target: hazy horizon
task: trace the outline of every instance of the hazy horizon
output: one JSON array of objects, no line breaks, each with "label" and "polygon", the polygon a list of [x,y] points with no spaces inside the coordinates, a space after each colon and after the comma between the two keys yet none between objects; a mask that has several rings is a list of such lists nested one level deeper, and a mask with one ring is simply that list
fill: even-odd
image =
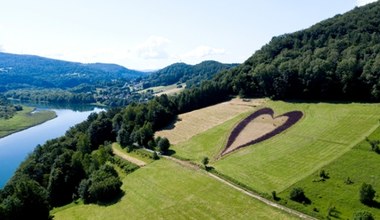
[{"label": "hazy horizon", "polygon": [[79,1],[70,0],[62,2],[53,2],[46,0],[27,1],[22,0],[4,2],[0,10],[0,51],[10,53],[36,55],[56,59],[86,63],[113,63],[137,70],[155,70],[177,62],[184,62],[190,64],[197,64],[204,60],[214,60],[225,63],[242,63],[257,50],[270,41],[271,37],[307,28],[318,22],[350,10],[357,6],[363,5],[374,0],[344,0],[330,1],[324,0],[311,2],[296,0],[290,3],[276,0],[262,2],[245,0],[231,1],[179,1],[163,0],[159,2],[141,1],[129,1],[111,0],[106,3],[102,1],[91,1],[87,0]]}]

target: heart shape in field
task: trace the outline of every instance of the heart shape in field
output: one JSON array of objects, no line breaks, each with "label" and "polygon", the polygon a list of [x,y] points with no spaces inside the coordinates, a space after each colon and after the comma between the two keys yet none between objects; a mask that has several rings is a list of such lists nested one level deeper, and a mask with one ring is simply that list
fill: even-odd
[{"label": "heart shape in field", "polygon": [[271,108],[263,108],[253,113],[243,120],[234,128],[229,137],[226,145],[220,156],[223,156],[239,149],[245,147],[255,144],[270,138],[284,131],[289,128],[301,119],[304,114],[300,111],[292,111],[273,118],[274,112]]}]

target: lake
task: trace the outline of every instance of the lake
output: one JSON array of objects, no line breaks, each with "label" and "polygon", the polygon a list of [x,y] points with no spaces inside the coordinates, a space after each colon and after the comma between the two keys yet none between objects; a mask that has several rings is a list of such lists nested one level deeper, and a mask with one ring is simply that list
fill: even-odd
[{"label": "lake", "polygon": [[69,128],[85,120],[93,112],[101,112],[103,109],[91,107],[91,110],[87,107],[80,111],[69,109],[52,109],[47,106],[38,106],[38,108],[42,107],[42,109],[56,111],[57,117],[44,123],[19,132],[10,135],[0,139],[0,188],[3,188],[6,183],[12,176],[16,169],[29,153],[31,153],[38,144],[43,144],[48,140],[64,135]]}]

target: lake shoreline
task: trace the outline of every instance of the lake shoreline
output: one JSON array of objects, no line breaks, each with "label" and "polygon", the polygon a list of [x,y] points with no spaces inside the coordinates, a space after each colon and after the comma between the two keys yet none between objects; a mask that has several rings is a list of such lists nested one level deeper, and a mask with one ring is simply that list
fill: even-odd
[{"label": "lake shoreline", "polygon": [[[58,117],[55,111],[43,111],[41,112],[45,114],[53,112],[54,114],[54,116],[53,117],[49,117],[48,115],[45,116],[47,117],[34,123],[31,120],[31,123],[30,123],[25,126],[21,126],[18,128],[13,129],[12,131],[8,132],[5,131],[5,134],[1,134],[0,132],[0,139],[24,130],[37,126],[46,122],[54,119]],[[40,112],[32,113],[38,108],[34,108],[29,111],[20,114],[26,115],[32,115]],[[12,116],[12,118],[5,120],[0,120],[0,126],[2,122],[9,122],[6,120],[12,120],[13,118]],[[30,107],[23,106],[23,108],[28,108]],[[15,114],[14,118],[16,116]],[[18,116],[21,117],[20,115]]]}]

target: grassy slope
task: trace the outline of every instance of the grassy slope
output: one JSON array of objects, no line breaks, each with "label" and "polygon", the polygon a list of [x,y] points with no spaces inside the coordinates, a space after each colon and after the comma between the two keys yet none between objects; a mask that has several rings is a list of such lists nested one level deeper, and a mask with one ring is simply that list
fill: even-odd
[{"label": "grassy slope", "polygon": [[53,111],[47,111],[37,112],[32,114],[33,108],[23,106],[23,110],[19,112],[14,116],[10,119],[4,120],[5,119],[0,119],[0,138],[19,131],[42,123],[48,120],[52,119],[57,116],[56,115]]},{"label": "grassy slope", "polygon": [[[339,217],[343,219],[351,218],[354,212],[358,210],[367,210],[376,216],[380,218],[380,206],[376,208],[370,208],[360,203],[359,198],[359,190],[362,183],[365,182],[371,184],[378,193],[380,190],[380,176],[378,170],[380,166],[380,155],[370,150],[370,145],[365,141],[363,141],[341,157],[325,167],[323,169],[329,173],[330,178],[323,182],[314,182],[312,181],[318,179],[318,172],[317,172],[294,185],[294,187],[302,187],[305,191],[306,196],[312,201],[312,204],[307,206],[302,205],[289,201],[294,206],[299,206],[297,208],[305,211],[312,212],[314,207],[318,208],[321,215],[326,216],[329,208],[334,207],[337,209]],[[380,127],[374,133],[369,136],[371,140],[375,139],[380,141]],[[287,198],[292,187],[280,194],[280,197]],[[353,182],[353,184],[348,185],[344,183],[348,176]],[[380,203],[380,198],[378,195],[376,201]]]},{"label": "grassy slope", "polygon": [[[273,191],[281,192],[290,186],[315,172],[321,167],[329,163],[351,149],[357,143],[369,135],[372,130],[378,126],[380,111],[379,105],[361,104],[330,104],[322,103],[314,104],[308,103],[302,104],[298,103],[270,102],[266,106],[273,108],[277,115],[293,110],[301,110],[306,115],[297,124],[283,133],[256,145],[242,149],[211,164],[219,171],[261,192],[269,193]],[[207,131],[174,148],[179,156],[192,158],[198,162],[200,155],[216,156],[215,152],[222,148],[211,143],[224,143],[235,123],[227,123]],[[234,120],[239,120],[242,116],[238,116]]]},{"label": "grassy slope", "polygon": [[200,163],[201,159],[205,156],[207,156],[212,160],[216,159],[219,154],[223,148],[226,140],[225,136],[229,133],[234,126],[251,113],[251,111],[243,113],[231,119],[224,123],[206,131],[206,132],[196,135],[188,141],[182,142],[177,145],[171,146],[178,156],[192,160]]},{"label": "grassy slope", "polygon": [[239,192],[234,190],[211,178],[201,171],[196,171],[185,168],[171,161],[161,159],[142,168],[124,178],[122,187],[126,194],[118,203],[109,206],[87,205],[71,205],[61,208],[54,213],[55,219],[154,219],[260,219],[291,219],[292,217],[277,210],[267,206]]},{"label": "grassy slope", "polygon": [[166,86],[159,86],[147,88],[143,90],[138,91],[138,93],[148,92],[146,91],[148,90],[153,90],[153,93],[156,94],[167,94],[176,93],[182,90],[186,87],[186,84],[184,83],[182,83],[182,88],[177,88],[178,85],[176,84],[174,84]]}]

